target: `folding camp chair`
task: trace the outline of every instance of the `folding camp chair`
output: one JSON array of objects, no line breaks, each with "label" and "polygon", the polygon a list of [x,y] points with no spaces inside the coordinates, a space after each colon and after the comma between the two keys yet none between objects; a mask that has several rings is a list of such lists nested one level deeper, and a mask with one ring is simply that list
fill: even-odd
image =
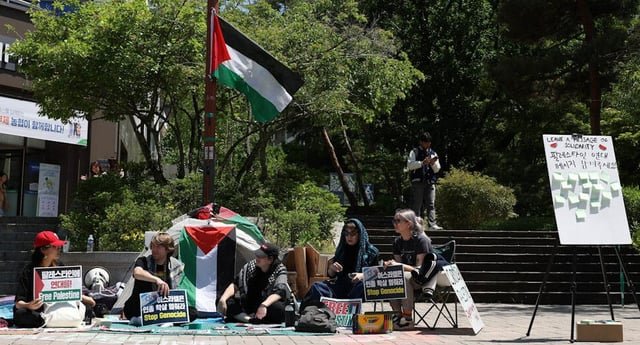
[{"label": "folding camp chair", "polygon": [[[454,328],[458,328],[458,303],[456,295],[445,273],[441,271],[433,277],[437,279],[436,288],[432,297],[428,298],[420,291],[416,293],[416,299],[414,303],[413,316],[415,324],[423,323],[430,328],[436,328],[438,322],[441,318],[447,321]],[[451,240],[444,244],[433,247],[434,251],[438,253],[444,257],[446,261],[452,264],[455,262],[455,240]],[[423,302],[427,303],[428,307],[426,311],[422,312],[418,311],[414,304]],[[432,310],[437,313],[436,317],[431,326],[428,322],[427,317]],[[452,297],[454,305],[453,314],[448,305]]]}]

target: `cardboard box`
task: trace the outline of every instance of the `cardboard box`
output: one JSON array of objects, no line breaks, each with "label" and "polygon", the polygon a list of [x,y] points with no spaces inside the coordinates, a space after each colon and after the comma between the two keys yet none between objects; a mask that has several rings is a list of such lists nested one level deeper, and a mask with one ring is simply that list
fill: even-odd
[{"label": "cardboard box", "polygon": [[353,315],[353,324],[352,328],[353,334],[378,334],[391,333],[393,330],[392,315],[384,313],[367,313],[365,314],[359,314]]},{"label": "cardboard box", "polygon": [[589,320],[583,320],[577,323],[577,333],[576,340],[582,342],[623,342],[623,326],[621,322],[610,320],[601,320],[597,321]]},{"label": "cardboard box", "polygon": [[318,269],[318,265],[320,257],[320,253],[311,245],[307,245],[305,248],[307,271],[309,278],[317,276],[321,276],[325,273],[321,273]]},{"label": "cardboard box", "polygon": [[320,254],[318,262],[318,266],[317,270],[319,275],[327,275],[328,273],[328,263],[329,259],[333,257],[333,255],[325,254]]}]

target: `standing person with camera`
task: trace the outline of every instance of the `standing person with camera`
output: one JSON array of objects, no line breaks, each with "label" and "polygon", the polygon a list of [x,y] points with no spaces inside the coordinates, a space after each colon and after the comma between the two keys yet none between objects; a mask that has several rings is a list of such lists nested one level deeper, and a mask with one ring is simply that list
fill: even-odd
[{"label": "standing person with camera", "polygon": [[412,196],[412,208],[417,216],[422,217],[425,205],[427,209],[427,217],[430,230],[441,230],[442,228],[437,224],[435,206],[437,173],[439,172],[441,167],[438,156],[431,146],[432,138],[429,132],[424,132],[419,139],[419,145],[410,152],[407,162],[407,169],[410,173]]}]

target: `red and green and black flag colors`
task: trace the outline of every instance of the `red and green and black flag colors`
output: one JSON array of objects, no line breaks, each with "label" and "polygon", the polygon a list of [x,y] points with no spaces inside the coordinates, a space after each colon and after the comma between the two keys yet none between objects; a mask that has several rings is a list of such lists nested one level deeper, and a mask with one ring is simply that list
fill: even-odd
[{"label": "red and green and black flag colors", "polygon": [[276,117],[292,101],[294,93],[304,84],[299,75],[291,70],[231,25],[216,15],[212,15],[212,33],[210,70],[219,83],[226,86],[237,90],[242,93],[248,98],[254,118],[260,122],[267,122]]}]

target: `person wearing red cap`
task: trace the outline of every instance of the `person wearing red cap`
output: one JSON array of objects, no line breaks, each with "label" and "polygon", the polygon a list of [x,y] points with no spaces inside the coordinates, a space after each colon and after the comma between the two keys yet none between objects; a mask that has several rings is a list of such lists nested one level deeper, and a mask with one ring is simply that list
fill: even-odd
[{"label": "person wearing red cap", "polygon": [[[64,266],[59,260],[61,249],[65,242],[59,238],[53,231],[46,230],[38,233],[34,240],[34,249],[32,253],[31,260],[23,269],[19,276],[18,283],[13,310],[14,314],[14,323],[16,327],[27,328],[33,328],[40,327],[45,323],[41,313],[45,310],[44,302],[39,299],[34,299],[34,293],[33,288],[34,268],[39,267],[43,267]],[[82,303],[92,308],[96,302],[90,297],[82,295]]]},{"label": "person wearing red cap", "polygon": [[[264,243],[254,252],[257,258],[245,264],[236,278],[235,282],[230,284],[220,298],[218,304],[217,311],[226,316],[228,320],[236,320],[242,322],[274,324],[284,322],[285,315],[284,310],[286,304],[291,302],[290,289],[287,282],[286,268],[279,259],[279,247],[269,243]],[[240,299],[232,297],[239,291]]]}]

